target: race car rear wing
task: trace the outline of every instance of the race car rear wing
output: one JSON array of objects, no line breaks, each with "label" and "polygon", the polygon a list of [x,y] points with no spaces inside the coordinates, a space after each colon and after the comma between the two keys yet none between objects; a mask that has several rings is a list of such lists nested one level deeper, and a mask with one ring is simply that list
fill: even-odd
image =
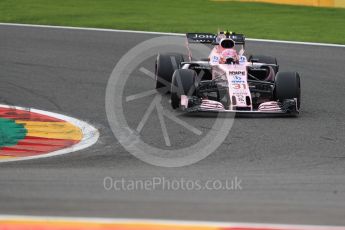
[{"label": "race car rear wing", "polygon": [[208,33],[187,33],[186,36],[188,40],[189,43],[211,43],[215,42],[217,35]]},{"label": "race car rear wing", "polygon": [[[187,33],[186,36],[189,43],[210,43],[215,45],[217,44],[216,42],[217,34],[205,33]],[[246,44],[245,43],[245,36],[242,34],[238,34],[234,33],[229,35],[229,38],[235,41],[235,44],[242,45]]]}]

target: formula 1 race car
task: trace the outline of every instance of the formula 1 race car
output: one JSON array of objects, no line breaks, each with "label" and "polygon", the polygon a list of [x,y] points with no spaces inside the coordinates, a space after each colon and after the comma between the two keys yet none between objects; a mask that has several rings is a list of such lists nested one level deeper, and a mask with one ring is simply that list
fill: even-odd
[{"label": "formula 1 race car", "polygon": [[[159,89],[169,86],[171,97],[171,104],[174,109],[179,108],[187,112],[204,112],[208,111],[219,112],[256,113],[285,114],[298,115],[300,108],[301,95],[300,78],[299,73],[293,72],[279,72],[279,67],[276,58],[267,56],[254,56],[252,55],[247,58],[244,54],[245,38],[243,34],[239,34],[227,32],[221,32],[217,34],[199,33],[187,33],[187,48],[189,61],[184,61],[183,54],[158,54],[155,67],[156,83],[156,88]],[[193,60],[191,52],[189,47],[191,43],[197,43],[211,45],[212,50],[208,57],[197,60]]]}]

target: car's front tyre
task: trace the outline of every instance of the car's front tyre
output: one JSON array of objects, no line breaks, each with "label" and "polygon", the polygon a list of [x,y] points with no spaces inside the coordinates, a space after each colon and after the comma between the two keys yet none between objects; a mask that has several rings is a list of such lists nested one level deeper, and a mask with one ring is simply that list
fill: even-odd
[{"label": "car's front tyre", "polygon": [[282,102],[283,101],[287,99],[297,99],[297,106],[298,110],[300,108],[301,100],[301,88],[300,77],[298,73],[296,72],[280,72],[276,75],[275,82],[275,96],[277,100]]},{"label": "car's front tyre", "polygon": [[177,109],[180,105],[181,95],[184,95],[191,96],[195,94],[196,84],[197,78],[197,74],[194,70],[186,69],[179,69],[174,72],[174,73],[172,77],[171,91],[171,104],[173,108],[173,109]]},{"label": "car's front tyre", "polygon": [[156,89],[160,89],[164,87],[168,87],[169,90],[173,74],[176,69],[180,68],[181,62],[185,61],[184,60],[183,56],[179,54],[165,53],[167,54],[158,54],[157,57],[155,65],[155,71]]}]

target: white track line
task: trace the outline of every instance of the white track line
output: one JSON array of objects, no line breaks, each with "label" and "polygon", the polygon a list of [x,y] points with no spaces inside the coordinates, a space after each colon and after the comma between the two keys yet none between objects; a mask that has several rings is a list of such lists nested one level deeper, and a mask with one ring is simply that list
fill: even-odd
[{"label": "white track line", "polygon": [[84,149],[96,143],[99,137],[99,132],[97,129],[85,122],[74,118],[59,114],[51,112],[30,108],[26,108],[14,106],[11,106],[0,104],[0,108],[10,108],[22,110],[29,111],[45,115],[60,119],[68,122],[74,125],[79,128],[83,134],[83,138],[76,144],[66,148],[49,153],[35,156],[25,157],[16,157],[12,159],[6,159],[0,160],[0,163],[18,161],[28,160],[56,156],[61,155],[80,150]]},{"label": "white track line", "polygon": [[200,221],[191,221],[169,220],[145,219],[137,219],[115,218],[74,217],[67,217],[45,216],[4,215],[0,215],[0,221],[50,221],[63,222],[86,223],[115,224],[145,224],[175,226],[188,226],[207,227],[232,228],[230,227],[247,228],[267,228],[287,230],[344,230],[344,227],[336,226],[328,226],[306,225],[299,225],[277,224],[248,223],[232,222],[222,222]]},{"label": "white track line", "polygon": [[[179,33],[156,32],[144,31],[127,30],[107,29],[96,28],[78,27],[60,26],[40,25],[28,24],[6,23],[0,23],[0,25],[7,26],[29,27],[42,28],[66,29],[71,30],[84,30],[89,31],[110,32],[130,33],[143,34],[162,35],[173,36],[185,36],[185,34]],[[289,44],[304,45],[317,46],[332,47],[345,48],[345,45],[335,44],[319,43],[309,42],[289,41],[277,40],[261,39],[247,38],[245,39],[249,41],[262,42],[270,43]]]}]

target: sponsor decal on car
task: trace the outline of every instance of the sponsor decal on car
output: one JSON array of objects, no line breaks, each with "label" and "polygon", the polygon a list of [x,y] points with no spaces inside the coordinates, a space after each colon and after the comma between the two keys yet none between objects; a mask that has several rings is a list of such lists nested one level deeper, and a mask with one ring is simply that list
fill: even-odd
[{"label": "sponsor decal on car", "polygon": [[233,84],[237,84],[235,85],[240,84],[246,83],[245,82],[240,75],[234,75],[232,78],[234,79],[230,82]]},{"label": "sponsor decal on car", "polygon": [[242,65],[246,64],[247,62],[247,58],[246,57],[242,55],[243,56],[240,56],[239,60],[239,64]]},{"label": "sponsor decal on car", "polygon": [[213,38],[211,39],[218,37],[216,35],[206,34],[194,34],[194,37],[191,38],[196,39],[208,39]]},{"label": "sponsor decal on car", "polygon": [[238,95],[237,98],[239,102],[245,102],[244,97],[243,95]]},{"label": "sponsor decal on car", "polygon": [[246,73],[246,71],[229,71],[229,74],[232,75],[245,75]]},{"label": "sponsor decal on car", "polygon": [[219,62],[219,57],[217,56],[213,56],[212,58],[212,62],[217,63]]}]

